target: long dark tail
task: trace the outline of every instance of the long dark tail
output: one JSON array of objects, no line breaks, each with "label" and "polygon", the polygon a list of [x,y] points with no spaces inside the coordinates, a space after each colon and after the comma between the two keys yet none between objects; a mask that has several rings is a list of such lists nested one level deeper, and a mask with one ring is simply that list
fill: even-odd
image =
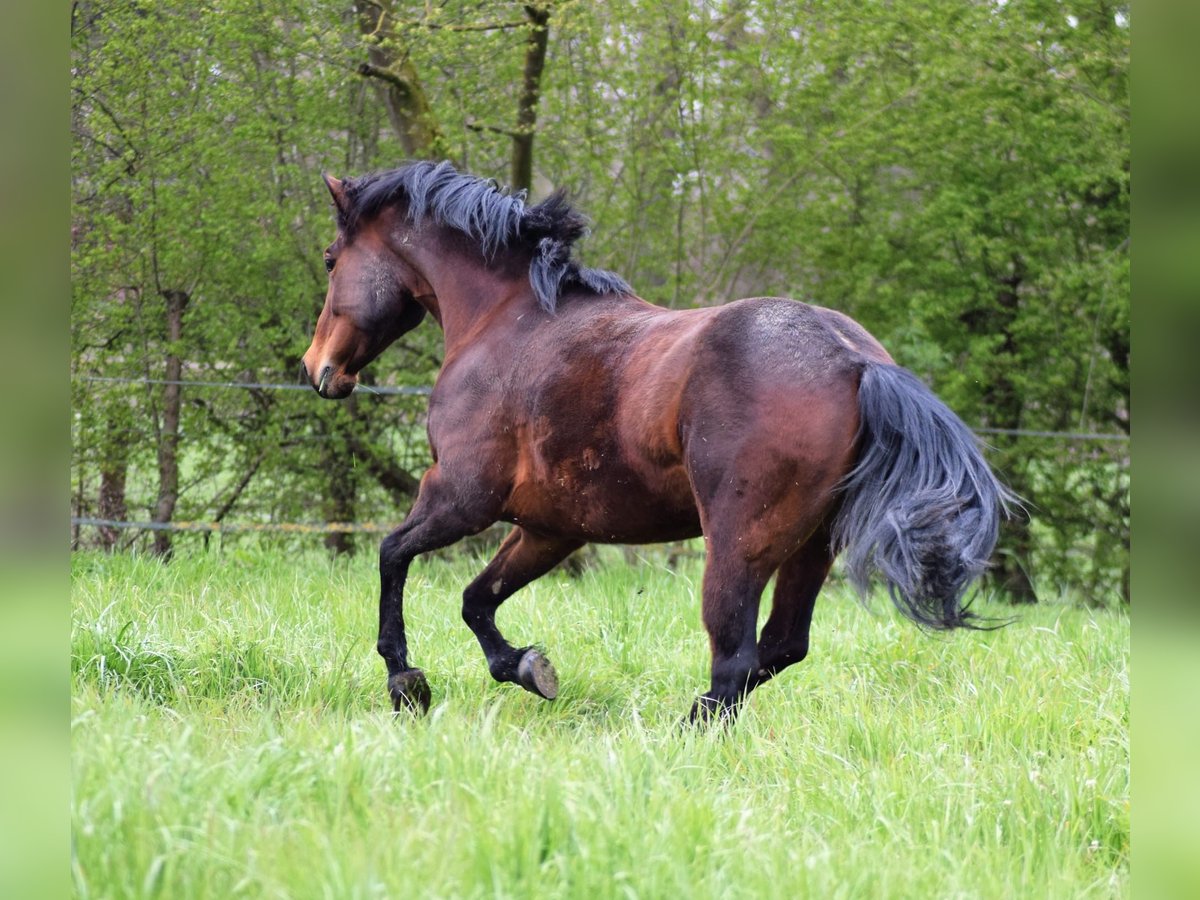
[{"label": "long dark tail", "polygon": [[911,372],[893,365],[868,363],[863,371],[858,394],[860,413],[858,464],[841,483],[842,505],[833,523],[833,546],[842,552],[851,582],[865,595],[873,573],[881,575],[898,610],[919,624],[935,630],[979,626],[979,619],[966,610],[962,599],[970,583],[985,570],[997,540],[1000,514],[1007,514],[1017,498],[997,480],[985,461],[974,436],[964,423]]}]

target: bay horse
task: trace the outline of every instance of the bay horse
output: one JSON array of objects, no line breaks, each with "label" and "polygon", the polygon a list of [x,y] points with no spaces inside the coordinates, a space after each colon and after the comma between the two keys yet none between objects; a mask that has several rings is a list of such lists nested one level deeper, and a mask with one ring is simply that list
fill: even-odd
[{"label": "bay horse", "polygon": [[[619,276],[580,265],[571,253],[587,222],[559,193],[534,206],[482,179],[458,172],[448,163],[413,162],[387,172],[343,180],[324,176],[336,210],[337,237],[324,253],[329,289],[300,373],[324,399],[346,398],[363,368],[428,314],[444,332],[444,359],[430,398],[427,430],[433,460],[409,515],[381,544],[378,651],[386,665],[393,709],[428,710],[431,694],[424,672],[409,663],[403,615],[404,582],[412,559],[504,521],[514,526],[489,564],[462,592],[462,616],[481,644],[492,677],[553,700],[558,690],[557,674],[541,649],[510,644],[496,627],[495,612],[506,599],[588,542],[631,544],[705,538],[702,619],[711,643],[711,684],[691,707],[689,720],[731,719],[748,693],[807,655],[814,601],[839,551],[852,582],[865,594],[873,574],[880,575],[900,612],[929,630],[980,626],[962,601],[969,583],[985,569],[1011,496],[989,469],[970,430],[915,375],[897,365],[876,339],[845,314],[787,299],[758,297],[711,308],[672,311],[641,300]],[[772,610],[759,636],[756,632],[760,595],[776,573]]]}]

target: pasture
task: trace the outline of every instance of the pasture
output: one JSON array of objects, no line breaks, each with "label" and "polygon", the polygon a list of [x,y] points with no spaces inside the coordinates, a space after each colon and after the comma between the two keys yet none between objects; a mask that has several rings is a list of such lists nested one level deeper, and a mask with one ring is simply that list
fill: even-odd
[{"label": "pasture", "polygon": [[[680,730],[677,724],[708,680],[709,650],[699,615],[700,560],[687,558],[671,569],[662,550],[638,551],[636,562],[609,548],[578,578],[556,571],[518,593],[500,610],[499,623],[515,642],[539,642],[558,669],[562,692],[553,704],[491,680],[478,645],[458,614],[461,589],[484,563],[464,556],[418,559],[410,575],[406,606],[411,658],[430,678],[434,708],[424,720],[392,715],[375,643],[377,570],[373,552],[335,561],[321,553],[227,548],[181,555],[167,566],[149,557],[77,553],[72,560],[72,878],[79,897],[1033,897],[1126,896],[1129,891],[1129,620],[1124,612],[1090,610],[1063,600],[1020,609],[1017,623],[996,632],[927,636],[895,615],[882,597],[868,613],[837,580],[818,599],[810,658],[754,693],[733,730]],[[981,600],[976,609],[997,616],[1013,610]]]}]

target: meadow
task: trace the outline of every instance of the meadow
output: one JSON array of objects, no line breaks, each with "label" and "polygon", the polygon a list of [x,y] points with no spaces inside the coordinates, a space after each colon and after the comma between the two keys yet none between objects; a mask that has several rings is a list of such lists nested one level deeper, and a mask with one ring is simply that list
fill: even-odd
[{"label": "meadow", "polygon": [[[682,898],[793,897],[1109,897],[1129,894],[1129,617],[1122,611],[1090,609],[1064,598],[1020,609],[1015,623],[993,632],[929,636],[894,615],[881,597],[868,612],[836,581],[818,599],[810,658],[754,693],[733,729],[681,730],[678,722],[707,683],[708,649],[699,614],[700,560],[689,557],[670,567],[663,551],[605,551],[579,577],[554,571],[504,604],[498,622],[513,643],[540,643],[559,671],[561,694],[552,704],[490,679],[477,643],[459,617],[459,593],[483,561],[461,555],[417,561],[410,576],[406,607],[411,659],[429,675],[435,702],[427,718],[392,717],[375,648],[377,574],[373,554],[334,560],[321,553],[230,547],[182,553],[168,565],[147,556],[76,553],[72,565],[72,883],[76,897],[479,897]],[[1014,609],[981,599],[984,614],[1011,615]]]}]

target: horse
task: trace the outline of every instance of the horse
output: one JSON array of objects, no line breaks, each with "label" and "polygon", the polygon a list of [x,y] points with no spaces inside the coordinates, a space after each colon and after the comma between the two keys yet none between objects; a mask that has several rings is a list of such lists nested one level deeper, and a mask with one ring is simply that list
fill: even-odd
[{"label": "horse", "polygon": [[[461,615],[480,643],[491,675],[552,701],[558,693],[558,674],[541,648],[511,645],[494,622],[500,604],[588,542],[638,544],[703,537],[706,556],[700,609],[711,652],[711,685],[692,705],[687,721],[732,720],[749,692],[807,656],[815,600],[839,552],[850,580],[865,597],[874,576],[883,580],[898,611],[925,629],[984,628],[963,599],[969,584],[984,571],[1012,496],[989,468],[971,431],[918,377],[898,365],[867,329],[840,312],[789,299],[756,297],[707,308],[671,310],[644,301],[616,274],[580,265],[572,253],[588,222],[559,191],[533,206],[489,180],[458,172],[450,163],[411,162],[389,171],[341,180],[324,174],[336,216],[336,239],[323,251],[329,288],[300,375],[323,399],[341,399],[353,392],[362,369],[429,315],[444,334],[444,358],[429,400],[427,431],[432,460],[406,519],[380,545],[379,641],[393,710],[428,711],[432,694],[424,672],[409,663],[403,609],[406,576],[413,559],[504,521],[513,526],[495,556],[462,593]],[[772,575],[777,575],[769,618],[756,635],[760,597]]]}]

